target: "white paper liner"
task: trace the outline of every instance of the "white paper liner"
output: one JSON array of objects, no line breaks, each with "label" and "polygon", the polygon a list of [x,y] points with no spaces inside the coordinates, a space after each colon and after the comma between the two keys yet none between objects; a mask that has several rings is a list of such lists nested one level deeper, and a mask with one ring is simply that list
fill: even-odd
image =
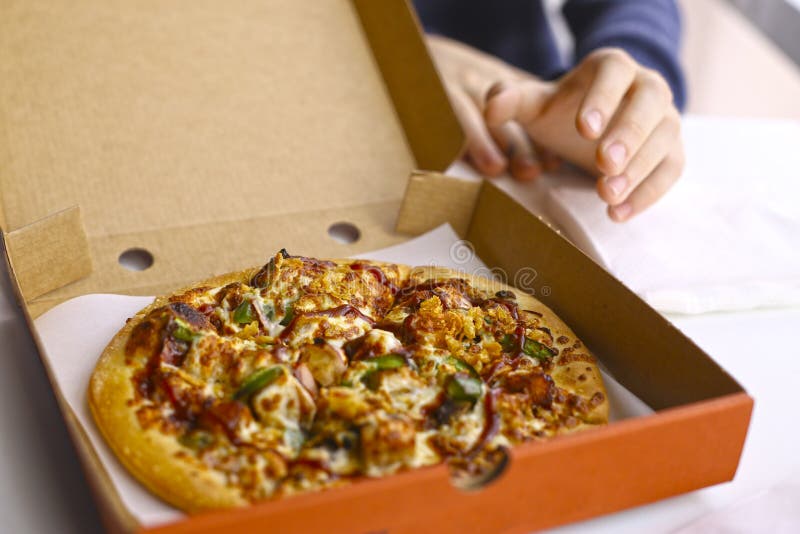
[{"label": "white paper liner", "polygon": [[[148,527],[176,520],[185,514],[156,497],[135,480],[119,462],[105,443],[94,423],[88,407],[86,392],[89,379],[97,360],[109,341],[129,318],[152,302],[153,297],[136,297],[108,294],[92,294],[75,298],[58,305],[34,321],[42,344],[42,356],[46,358],[61,393],[83,427],[126,507],[141,524]],[[489,272],[468,243],[461,241],[449,225],[443,225],[435,230],[399,245],[359,256],[363,258],[416,265],[437,265],[456,269],[473,274],[485,274]],[[610,403],[612,421],[651,414],[652,410],[603,370],[603,375]]]}]

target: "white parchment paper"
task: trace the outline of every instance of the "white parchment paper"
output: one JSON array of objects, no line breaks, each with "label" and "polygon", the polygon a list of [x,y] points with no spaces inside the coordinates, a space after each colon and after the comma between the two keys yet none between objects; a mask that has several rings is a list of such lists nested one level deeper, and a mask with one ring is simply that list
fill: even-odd
[{"label": "white parchment paper", "polygon": [[[42,342],[43,356],[48,362],[54,374],[56,385],[82,425],[125,505],[136,519],[145,526],[152,526],[179,519],[184,514],[154,496],[134,479],[116,459],[97,430],[88,408],[86,392],[90,376],[97,360],[107,344],[129,317],[152,302],[153,297],[138,297],[104,294],[93,294],[74,298],[48,311],[34,322]],[[438,265],[477,274],[489,273],[482,261],[474,255],[469,244],[461,241],[449,225],[444,226],[400,245],[362,255],[361,258],[419,265]],[[650,414],[652,410],[612,378],[608,373],[604,371],[603,375],[609,397],[612,421]]]}]

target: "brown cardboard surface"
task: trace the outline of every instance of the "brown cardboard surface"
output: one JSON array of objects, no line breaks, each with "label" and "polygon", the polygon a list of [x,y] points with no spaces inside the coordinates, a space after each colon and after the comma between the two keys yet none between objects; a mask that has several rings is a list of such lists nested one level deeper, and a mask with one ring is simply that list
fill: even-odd
[{"label": "brown cardboard surface", "polygon": [[396,223],[396,230],[404,234],[417,235],[433,229],[444,223],[448,222],[459,236],[466,236],[482,185],[480,181],[469,181],[438,174],[417,172],[411,175]]},{"label": "brown cardboard surface", "polygon": [[[323,210],[310,214],[293,216],[275,215],[142,232],[97,237],[90,242],[91,255],[94,259],[95,269],[89,276],[28,303],[34,317],[61,301],[81,294],[96,293],[157,294],[219,273],[239,270],[244,266],[263,264],[271,254],[280,249],[307,251],[322,257],[347,256],[397,243],[404,238],[391,232],[399,201],[388,201],[358,207]],[[153,254],[155,261],[151,267],[143,271],[131,271],[118,264],[118,256],[122,251],[137,247],[145,248]],[[340,221],[348,221],[361,230],[361,238],[354,244],[339,244],[327,235],[329,225]]]},{"label": "brown cardboard surface", "polygon": [[[2,187],[5,212],[10,230],[23,226],[70,205],[81,205],[90,237],[239,219],[260,214],[275,214],[349,206],[400,197],[413,159],[352,7],[345,1],[321,0],[298,9],[289,1],[234,0],[221,9],[215,1],[130,3],[125,1],[81,0],[67,4],[37,0],[4,1],[0,30],[5,75],[0,94],[5,153],[12,155],[3,163]],[[305,177],[314,184],[323,175],[328,188],[302,187]],[[347,121],[340,120],[345,109],[350,111]],[[397,179],[375,179],[375,175],[393,176]]]},{"label": "brown cardboard surface", "polygon": [[[12,0],[0,6],[0,140],[0,211],[5,232],[23,227],[69,206],[80,205],[95,269],[90,277],[32,303],[38,311],[68,297],[99,291],[138,292],[141,288],[172,287],[230,267],[257,263],[284,243],[287,228],[314,226],[318,233],[305,232],[306,253],[344,255],[397,242],[392,233],[394,209],[385,207],[400,202],[409,171],[418,165],[439,171],[456,157],[463,139],[413,17],[404,1],[364,2],[321,0],[301,5],[275,0],[234,0],[223,7],[211,0],[150,2],[144,5],[116,0],[81,0],[67,4],[43,0]],[[155,269],[139,273],[124,273],[114,262],[130,246],[154,249]],[[352,247],[335,247],[325,232],[329,224],[341,220],[359,219],[364,238]],[[200,238],[199,244],[228,245],[232,235],[240,254],[227,249],[224,260],[179,240]],[[181,251],[181,261],[161,256],[164,250]]]},{"label": "brown cardboard surface", "polygon": [[20,293],[25,300],[30,300],[88,275],[93,268],[80,211],[77,207],[71,207],[4,235],[10,269],[14,274]]},{"label": "brown cardboard surface", "polygon": [[379,66],[410,147],[415,157],[418,169],[441,170],[446,168],[454,161],[454,155],[460,153],[463,143],[460,125],[455,115],[450,112],[450,104],[446,94],[442,91],[438,77],[430,74],[435,69],[423,40],[411,40],[407,37],[415,28],[420,31],[416,19],[403,2],[377,2],[373,0],[353,0],[362,22],[363,29]]}]

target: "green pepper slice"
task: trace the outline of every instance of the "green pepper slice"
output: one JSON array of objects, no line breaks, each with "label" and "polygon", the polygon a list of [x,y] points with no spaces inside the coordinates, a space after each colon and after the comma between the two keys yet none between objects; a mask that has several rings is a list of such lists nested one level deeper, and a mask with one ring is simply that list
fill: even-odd
[{"label": "green pepper slice", "polygon": [[244,381],[234,395],[234,400],[246,401],[256,393],[276,380],[283,372],[282,366],[274,366],[272,367],[259,369],[250,374]]},{"label": "green pepper slice", "polygon": [[264,303],[262,307],[262,310],[265,317],[270,321],[274,321],[275,315],[275,311],[273,305],[269,303]]},{"label": "green pepper slice", "polygon": [[294,306],[291,304],[286,307],[286,313],[284,317],[279,324],[283,326],[288,326],[294,317]]},{"label": "green pepper slice", "polygon": [[189,325],[182,321],[177,319],[173,322],[175,323],[175,327],[172,332],[172,336],[176,339],[190,343],[196,338],[200,335],[191,329]]},{"label": "green pepper slice", "polygon": [[504,352],[511,352],[514,348],[516,341],[516,337],[510,334],[505,334],[501,340],[500,339],[500,344]]},{"label": "green pepper slice", "polygon": [[458,374],[450,376],[445,385],[445,392],[448,398],[454,401],[464,401],[474,403],[480,396],[482,392],[482,381],[476,378],[462,374]]},{"label": "green pepper slice", "polygon": [[215,439],[213,435],[203,430],[193,430],[183,435],[179,438],[179,442],[186,447],[196,450],[202,450],[212,445]]},{"label": "green pepper slice", "polygon": [[480,377],[479,373],[468,363],[460,359],[453,356],[448,356],[445,361],[460,371],[465,372],[471,376],[479,379]]},{"label": "green pepper slice", "polygon": [[526,337],[523,346],[523,353],[529,356],[541,360],[551,358],[555,355],[552,349],[530,338]]},{"label": "green pepper slice", "polygon": [[407,362],[403,356],[398,354],[386,354],[367,360],[374,367],[362,375],[361,382],[369,389],[374,391],[378,389],[380,385],[381,372],[396,369],[406,365]]},{"label": "green pepper slice", "polygon": [[[554,350],[526,336],[523,343],[522,352],[527,356],[541,360],[547,359],[552,357],[556,354]],[[504,352],[511,352],[514,350],[516,343],[516,337],[510,334],[506,334],[500,341],[500,343]]]},{"label": "green pepper slice", "polygon": [[406,364],[406,360],[402,355],[396,354],[388,354],[379,356],[369,360],[371,363],[375,364],[377,370],[389,370],[399,368]]},{"label": "green pepper slice", "polygon": [[381,372],[377,369],[372,369],[363,374],[360,379],[363,384],[370,390],[375,391],[379,388],[380,384]]},{"label": "green pepper slice", "polygon": [[233,321],[238,324],[247,324],[251,323],[254,319],[252,311],[252,305],[251,301],[247,300],[239,305],[234,311],[233,316]]}]

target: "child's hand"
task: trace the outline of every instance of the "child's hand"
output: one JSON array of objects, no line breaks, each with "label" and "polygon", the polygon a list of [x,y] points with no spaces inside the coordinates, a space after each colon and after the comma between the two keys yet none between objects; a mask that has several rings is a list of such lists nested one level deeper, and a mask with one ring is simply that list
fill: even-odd
[{"label": "child's hand", "polygon": [[525,81],[534,83],[536,79],[528,73],[517,69],[494,57],[483,53],[459,42],[436,36],[428,36],[428,44],[442,76],[455,112],[466,135],[467,143],[465,156],[476,169],[486,176],[496,176],[508,170],[517,180],[531,180],[540,174],[543,167],[549,169],[558,165],[557,159],[547,151],[538,150],[522,127],[511,119],[493,127],[487,126],[484,116],[484,106],[489,89],[495,84],[502,81],[512,82]]},{"label": "child's hand", "polygon": [[494,129],[511,121],[522,126],[531,139],[560,156],[600,175],[597,186],[600,197],[609,204],[608,216],[617,221],[623,221],[640,212],[658,200],[680,176],[684,163],[684,155],[680,134],[680,117],[672,102],[672,95],[668,85],[658,73],[640,66],[622,50],[601,48],[592,54],[555,84],[544,84],[540,80],[508,79],[502,80],[488,91],[484,114],[488,128]]}]

